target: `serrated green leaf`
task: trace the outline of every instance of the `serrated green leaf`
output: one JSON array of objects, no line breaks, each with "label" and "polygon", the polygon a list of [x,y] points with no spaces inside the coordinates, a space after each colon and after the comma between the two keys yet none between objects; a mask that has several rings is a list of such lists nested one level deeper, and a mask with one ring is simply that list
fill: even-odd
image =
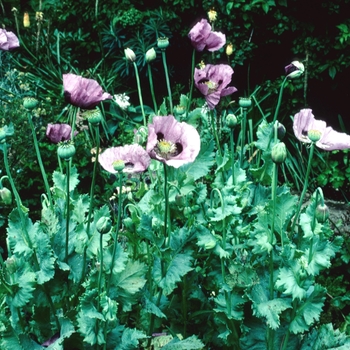
[{"label": "serrated green leaf", "polygon": [[118,349],[125,350],[132,350],[139,349],[139,340],[147,338],[147,337],[143,332],[136,329],[126,328],[125,328],[122,335],[121,339],[121,343],[118,347]]},{"label": "serrated green leaf", "polygon": [[[117,243],[116,249],[115,251],[114,262],[113,266],[112,271],[113,274],[117,274],[123,271],[125,267],[128,258],[128,254],[118,242]],[[111,265],[113,256],[114,244],[109,247],[108,246],[108,251],[104,250],[104,265],[109,274],[109,272],[111,268]]]},{"label": "serrated green leaf", "polygon": [[[54,184],[54,186],[58,188],[61,191],[65,193],[66,191],[67,182],[66,178],[66,174],[63,174],[59,171],[54,171],[52,176]],[[79,182],[77,170],[77,168],[73,166],[70,170],[69,183],[69,188],[70,192],[74,191]]]},{"label": "serrated green leaf", "polygon": [[300,286],[298,281],[299,273],[301,269],[300,265],[295,262],[290,268],[284,267],[280,268],[278,276],[276,283],[276,287],[282,289],[284,294],[292,296],[293,300],[297,298],[301,300],[305,297],[306,291]]},{"label": "serrated green leaf", "polygon": [[207,175],[210,169],[214,163],[214,145],[213,141],[202,143],[201,145],[201,149],[197,157],[194,162],[182,166],[178,169],[187,174],[187,178],[191,178],[195,181],[204,176]]},{"label": "serrated green leaf", "polygon": [[276,299],[269,300],[265,290],[260,283],[254,286],[249,294],[250,297],[253,302],[253,314],[258,317],[266,319],[267,323],[270,328],[275,330],[280,327],[280,314],[287,309],[292,307],[290,299],[274,298]]},{"label": "serrated green leaf", "polygon": [[166,316],[155,303],[152,302],[149,298],[145,297],[144,300],[144,305],[143,310],[148,313],[151,313],[155,315],[160,318],[167,318]]},{"label": "serrated green leaf", "polygon": [[77,200],[74,200],[74,208],[72,214],[72,219],[78,223],[79,224],[85,221],[85,216],[89,209],[90,201],[89,196],[86,194],[82,195],[80,195]]},{"label": "serrated green leaf", "polygon": [[187,251],[187,254],[183,253],[176,254],[171,260],[166,268],[164,277],[162,273],[161,261],[157,258],[155,259],[153,273],[154,279],[163,290],[164,295],[168,295],[176,288],[176,284],[181,281],[182,277],[194,268],[191,267],[192,258],[191,253]]},{"label": "serrated green leaf", "polygon": [[290,331],[295,334],[299,333],[303,333],[308,330],[309,330],[311,325],[316,321],[318,321],[323,308],[326,293],[325,289],[319,285],[316,284],[313,288],[313,285],[307,292],[305,300],[301,303],[299,303],[296,310],[296,314],[295,318],[291,322],[290,327]]},{"label": "serrated green leaf", "polygon": [[21,271],[15,274],[18,275],[17,283],[11,288],[16,290],[12,300],[13,307],[21,307],[27,304],[33,297],[33,291],[35,290],[36,278],[36,274],[33,272],[28,270],[26,271]]},{"label": "serrated green leaf", "polygon": [[[214,297],[215,305],[214,311],[218,313],[220,312],[225,314],[227,318],[237,320],[243,320],[244,316],[243,309],[243,307],[246,301],[247,300],[243,298],[243,296],[232,292],[228,294],[228,297],[223,294],[225,293],[221,292],[215,299]],[[228,302],[231,307],[232,308],[228,309]],[[229,298],[231,299],[226,299]]]},{"label": "serrated green leaf", "polygon": [[199,350],[203,349],[205,345],[197,338],[198,337],[194,335],[190,337],[182,340],[181,341],[178,337],[172,339],[169,343],[162,347],[163,350]]}]

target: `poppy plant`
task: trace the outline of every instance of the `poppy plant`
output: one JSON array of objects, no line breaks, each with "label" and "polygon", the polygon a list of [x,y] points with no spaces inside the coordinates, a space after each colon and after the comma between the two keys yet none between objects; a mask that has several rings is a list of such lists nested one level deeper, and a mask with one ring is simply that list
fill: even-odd
[{"label": "poppy plant", "polygon": [[301,142],[308,143],[315,142],[316,146],[322,149],[327,151],[349,149],[350,147],[350,136],[344,133],[337,132],[330,127],[327,127],[326,122],[321,120],[316,120],[313,114],[311,109],[302,109],[299,113],[295,114],[293,122],[293,130],[295,135]]},{"label": "poppy plant", "polygon": [[47,127],[46,131],[46,135],[50,140],[50,141],[54,143],[58,143],[64,141],[70,140],[71,136],[71,126],[67,124],[48,124]]},{"label": "poppy plant", "polygon": [[104,100],[109,99],[113,99],[111,95],[103,91],[102,87],[95,80],[91,79],[84,78],[81,76],[69,73],[70,74],[63,74],[64,96],[67,102],[75,106],[85,109],[92,109],[96,107],[98,103]]},{"label": "poppy plant", "polygon": [[121,168],[123,172],[128,173],[133,173],[144,172],[148,167],[150,163],[150,157],[146,151],[138,144],[134,144],[117,147],[112,147],[107,149],[102,153],[99,156],[98,160],[102,167],[107,171],[114,174],[118,172],[116,164],[124,163]]},{"label": "poppy plant", "polygon": [[191,41],[193,47],[198,51],[203,51],[205,48],[209,51],[213,52],[218,50],[224,46],[226,42],[226,35],[220,32],[216,32],[212,31],[212,27],[211,26],[206,19],[203,19],[195,25],[190,31],[188,35]]},{"label": "poppy plant", "polygon": [[16,48],[20,47],[19,40],[15,34],[10,31],[6,31],[5,29],[0,28],[0,49],[6,51]]},{"label": "poppy plant", "polygon": [[194,73],[194,77],[195,85],[198,89],[204,96],[208,105],[209,109],[214,109],[219,102],[221,97],[229,95],[233,93],[238,90],[232,86],[228,87],[227,85],[231,82],[233,70],[230,66],[225,64],[221,64],[215,65],[208,64],[200,69],[196,68]]},{"label": "poppy plant", "polygon": [[148,125],[148,139],[146,149],[151,157],[168,165],[177,168],[183,165],[194,161],[196,158],[200,150],[200,137],[196,129],[192,126],[184,122],[179,122],[171,115],[167,116],[155,116],[151,124]]}]

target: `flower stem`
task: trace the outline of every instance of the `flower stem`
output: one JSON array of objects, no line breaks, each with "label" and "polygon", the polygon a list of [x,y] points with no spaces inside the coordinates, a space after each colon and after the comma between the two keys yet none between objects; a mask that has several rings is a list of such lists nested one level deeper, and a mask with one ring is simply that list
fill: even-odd
[{"label": "flower stem", "polygon": [[[304,184],[303,189],[301,194],[296,212],[293,221],[291,229],[291,233],[293,234],[295,226],[299,218],[300,213],[301,209],[308,186],[308,181],[311,168],[312,159],[314,151],[314,147],[315,147],[314,143],[311,143],[307,168],[305,176]],[[298,245],[299,247],[301,242],[302,236],[301,238],[301,233],[298,233]]]},{"label": "flower stem", "polygon": [[66,160],[66,232],[65,251],[65,262],[68,263],[69,245],[69,231],[70,213],[70,188],[69,184],[70,178],[70,160]]},{"label": "flower stem", "polygon": [[213,131],[216,142],[217,148],[220,156],[222,157],[222,153],[220,144],[218,135],[217,128],[215,122],[215,118],[213,110],[210,110],[210,119],[212,126]]},{"label": "flower stem", "polygon": [[[92,212],[94,207],[93,202],[94,193],[96,177],[97,169],[97,165],[99,156],[100,148],[100,140],[99,129],[99,125],[94,125],[94,128],[96,132],[96,136],[95,140],[96,144],[96,156],[94,164],[93,171],[92,180],[90,190],[90,202],[88,216],[87,223],[87,227],[86,232],[88,240],[89,238],[90,228]],[[87,244],[84,249],[83,258],[83,267],[82,269],[81,282],[85,276],[86,264]]]},{"label": "flower stem", "polygon": [[110,272],[107,287],[107,297],[109,292],[112,278],[113,272],[114,263],[117,249],[118,237],[119,230],[121,222],[122,204],[122,193],[123,177],[123,173],[121,170],[119,173],[118,171],[119,177],[119,183],[118,185],[119,189],[118,194],[118,206],[117,223],[115,229],[115,233],[113,238],[114,242],[114,244],[111,263]]},{"label": "flower stem", "polygon": [[241,121],[241,141],[240,160],[240,166],[242,169],[243,165],[243,161],[245,142],[246,131],[247,113],[247,108],[242,107],[243,113],[243,117]]},{"label": "flower stem", "polygon": [[28,113],[28,120],[32,133],[35,149],[37,158],[41,172],[43,179],[46,191],[48,196],[51,211],[52,209],[53,211],[53,205],[51,193],[46,174],[41,157],[37,139],[35,130],[33,122],[30,113]]},{"label": "flower stem", "polygon": [[170,109],[170,113],[172,116],[173,112],[173,106],[171,89],[170,84],[168,71],[166,59],[166,53],[164,49],[162,52],[162,57],[164,69],[166,81],[167,88],[168,92]]},{"label": "flower stem", "polygon": [[138,94],[140,105],[140,106],[142,113],[144,125],[145,127],[147,124],[146,119],[143,102],[142,93],[140,82],[139,73],[138,75],[138,70],[136,62],[133,62],[133,64],[135,72],[136,80],[137,84]]},{"label": "flower stem", "polygon": [[193,90],[194,86],[194,78],[195,60],[195,55],[196,51],[194,48],[192,54],[191,71],[191,82],[190,86],[189,97],[186,112],[186,119],[187,119],[190,108],[191,107]]},{"label": "flower stem", "polygon": [[283,81],[281,85],[281,86],[280,90],[277,104],[275,112],[273,122],[272,121],[273,125],[277,119],[281,103],[283,95],[284,88],[287,80],[288,79],[287,76],[286,76]]},{"label": "flower stem", "polygon": [[164,162],[163,164],[164,174],[164,194],[165,202],[164,221],[164,235],[165,239],[168,239],[168,244],[169,242],[170,237],[168,237],[168,216],[169,208],[168,181],[168,177],[167,166]]},{"label": "flower stem", "polygon": [[232,185],[235,185],[235,160],[234,145],[235,147],[234,138],[234,130],[232,127],[230,135],[230,140],[231,158],[231,171],[232,181]]},{"label": "flower stem", "polygon": [[156,115],[158,113],[158,109],[156,100],[155,96],[153,80],[152,73],[151,65],[148,63],[147,65],[148,69],[148,73],[150,89],[152,97],[154,107],[154,111]]}]

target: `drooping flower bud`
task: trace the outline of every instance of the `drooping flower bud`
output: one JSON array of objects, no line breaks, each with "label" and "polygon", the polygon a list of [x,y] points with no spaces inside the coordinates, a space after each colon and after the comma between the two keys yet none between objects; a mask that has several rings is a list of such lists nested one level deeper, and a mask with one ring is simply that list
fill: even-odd
[{"label": "drooping flower bud", "polygon": [[169,45],[169,39],[166,37],[161,37],[159,38],[158,38],[157,42],[157,46],[162,50],[166,49]]},{"label": "drooping flower bud", "polygon": [[125,54],[125,55],[128,61],[133,62],[137,61],[136,60],[136,55],[133,50],[129,49],[131,48],[127,48],[124,50]]},{"label": "drooping flower bud", "polygon": [[7,135],[6,130],[3,126],[1,129],[0,127],[0,142],[4,141],[5,140]]},{"label": "drooping flower bud", "polygon": [[327,205],[323,204],[318,204],[315,211],[315,216],[318,222],[323,223],[328,219],[329,215],[329,209]]},{"label": "drooping flower bud", "polygon": [[24,108],[29,109],[27,110],[31,110],[33,109],[37,106],[39,102],[36,98],[30,97],[24,97],[23,100],[23,104]]},{"label": "drooping flower bud", "polygon": [[156,58],[156,52],[154,48],[152,48],[148,50],[145,55],[146,62],[149,63],[155,60]]},{"label": "drooping flower bud", "polygon": [[5,187],[4,187],[0,189],[0,197],[2,201],[5,205],[10,205],[12,202],[12,194],[10,190]]},{"label": "drooping flower bud", "polygon": [[279,142],[273,146],[271,152],[271,157],[274,163],[279,164],[283,163],[286,159],[287,155],[287,152],[285,144],[283,142]]},{"label": "drooping flower bud", "polygon": [[303,63],[302,63],[298,61],[293,61],[293,62],[285,67],[285,72],[288,78],[292,79],[300,77],[304,72],[305,69]]},{"label": "drooping flower bud", "polygon": [[25,28],[26,28],[30,27],[30,19],[29,14],[30,13],[26,12],[24,14],[23,20],[23,24]]},{"label": "drooping flower bud", "polygon": [[111,219],[108,217],[103,216],[97,221],[96,226],[97,231],[101,234],[105,234],[109,232],[110,232],[112,226]]},{"label": "drooping flower bud", "polygon": [[226,117],[226,124],[230,129],[234,129],[236,127],[237,123],[238,123],[237,118],[234,114],[228,114]]},{"label": "drooping flower bud", "polygon": [[68,140],[70,141],[64,141],[59,143],[57,151],[59,157],[67,161],[74,155],[76,150],[74,145],[72,141]]},{"label": "drooping flower bud", "polygon": [[286,133],[286,129],[284,125],[278,122],[277,127],[277,136],[279,140],[282,140],[284,137]]},{"label": "drooping flower bud", "polygon": [[249,108],[252,104],[251,98],[247,97],[249,98],[244,97],[240,97],[239,100],[239,106],[243,108]]}]

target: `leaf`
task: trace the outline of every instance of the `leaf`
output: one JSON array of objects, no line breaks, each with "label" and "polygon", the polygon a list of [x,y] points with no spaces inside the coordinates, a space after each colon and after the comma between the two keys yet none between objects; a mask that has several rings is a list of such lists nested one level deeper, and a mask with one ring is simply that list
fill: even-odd
[{"label": "leaf", "polygon": [[177,282],[180,282],[183,276],[193,269],[191,266],[192,257],[188,251],[187,254],[181,253],[175,255],[170,262],[165,271],[165,275],[163,277],[162,271],[161,262],[159,258],[155,259],[153,272],[155,280],[158,284],[163,290],[164,295],[169,295],[176,287]]},{"label": "leaf", "polygon": [[204,349],[205,345],[194,335],[190,337],[182,340],[181,340],[177,338],[173,338],[173,340],[172,340],[164,346],[161,348],[164,350],[197,350]]},{"label": "leaf", "polygon": [[[60,190],[65,193],[66,191],[66,186],[67,181],[66,179],[66,175],[61,173],[60,171],[54,171],[52,176],[54,184],[54,186],[58,188]],[[78,176],[77,169],[76,167],[71,167],[69,177],[69,188],[70,192],[74,191],[79,182]]]},{"label": "leaf", "polygon": [[132,350],[139,349],[139,340],[147,338],[147,337],[143,332],[136,329],[126,328],[125,328],[122,334],[121,340],[121,344],[118,347],[118,349],[123,350]]},{"label": "leaf", "polygon": [[[244,316],[243,309],[243,305],[245,304],[246,300],[242,295],[233,293],[233,292],[228,294],[228,300],[226,296],[225,296],[223,292],[221,292],[214,300],[216,305],[214,309],[213,310],[218,313],[220,312],[225,314],[226,315],[228,319],[239,320],[243,320]],[[229,304],[232,308],[228,308],[228,301],[229,299]]]},{"label": "leaf", "polygon": [[304,300],[298,304],[298,306],[295,311],[296,311],[296,316],[291,322],[290,327],[290,331],[295,334],[299,333],[303,333],[309,330],[311,325],[316,321],[318,321],[320,317],[324,303],[326,292],[324,288],[317,284],[315,286],[311,286],[307,292]]},{"label": "leaf", "polygon": [[280,327],[280,314],[288,308],[292,308],[291,304],[291,300],[279,298],[269,300],[265,290],[260,283],[254,286],[249,294],[250,297],[253,302],[253,314],[258,317],[266,319],[267,323],[270,328],[275,330]]},{"label": "leaf", "polygon": [[191,178],[195,181],[204,176],[208,174],[210,169],[214,163],[215,159],[214,158],[214,143],[212,139],[210,142],[202,143],[201,145],[201,149],[197,157],[194,162],[182,166],[178,169],[186,173],[187,177]]},{"label": "leaf", "polygon": [[74,208],[72,214],[72,219],[76,221],[79,224],[85,221],[85,215],[88,211],[89,210],[90,200],[88,194],[83,194],[85,195],[80,195],[77,200],[74,201]]},{"label": "leaf", "polygon": [[166,316],[156,304],[152,302],[149,298],[145,297],[143,301],[144,301],[143,311],[148,312],[146,313],[151,313],[155,315],[160,318],[167,318]]},{"label": "leaf", "polygon": [[107,251],[104,252],[104,265],[108,272],[110,271],[111,267],[112,260],[114,247],[114,244],[117,244],[115,252],[114,262],[112,272],[113,274],[117,274],[123,271],[125,267],[128,258],[128,254],[123,248],[120,243],[117,242],[110,246]]},{"label": "leaf", "polygon": [[294,262],[292,267],[289,268],[285,267],[280,268],[280,269],[276,283],[276,287],[282,289],[284,294],[291,295],[293,300],[297,298],[301,300],[306,296],[306,292],[298,283],[299,278],[298,277],[301,269],[300,265]]}]

